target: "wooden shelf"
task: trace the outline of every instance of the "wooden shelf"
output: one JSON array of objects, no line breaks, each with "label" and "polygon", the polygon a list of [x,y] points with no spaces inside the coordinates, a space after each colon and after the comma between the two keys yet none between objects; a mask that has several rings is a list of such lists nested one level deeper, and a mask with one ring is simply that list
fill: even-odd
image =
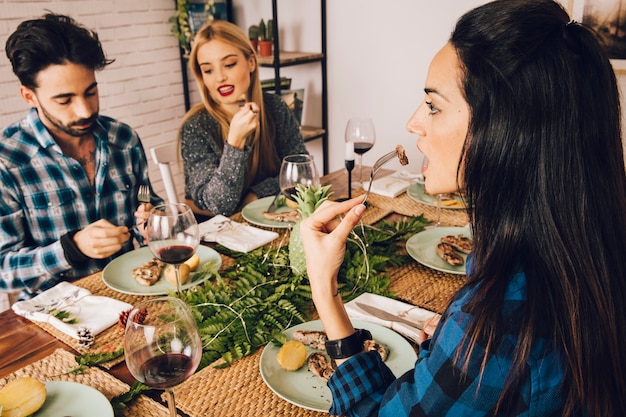
[{"label": "wooden shelf", "polygon": [[305,126],[301,126],[300,129],[304,142],[310,141],[315,139],[320,138],[326,133],[325,129],[321,128],[322,127]]},{"label": "wooden shelf", "polygon": [[[300,64],[308,62],[318,62],[323,58],[323,54],[318,52],[289,52],[281,51],[279,55],[280,66],[286,66]],[[257,56],[258,62],[261,66],[266,67],[274,67],[274,55],[265,57]]]}]

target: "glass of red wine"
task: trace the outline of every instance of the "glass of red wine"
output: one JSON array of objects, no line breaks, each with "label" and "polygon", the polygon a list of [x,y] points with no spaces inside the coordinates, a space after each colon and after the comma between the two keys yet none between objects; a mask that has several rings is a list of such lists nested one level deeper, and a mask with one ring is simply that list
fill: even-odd
[{"label": "glass of red wine", "polygon": [[178,298],[167,296],[143,301],[135,306],[128,315],[125,329],[124,342],[125,361],[130,372],[138,381],[152,388],[165,390],[168,395],[168,406],[171,417],[177,417],[173,388],[183,382],[193,374],[199,365],[202,353],[202,344],[197,325],[188,307],[184,301]]},{"label": "glass of red wine", "polygon": [[279,186],[286,199],[287,204],[294,208],[298,206],[294,198],[296,192],[296,187],[299,183],[305,186],[314,185],[319,185],[319,175],[315,165],[313,156],[306,154],[296,154],[283,157],[279,174]]},{"label": "glass of red wine", "polygon": [[354,152],[358,155],[359,177],[358,182],[353,182],[352,187],[355,188],[363,188],[363,172],[362,156],[374,146],[376,140],[376,136],[373,122],[371,118],[350,118],[347,123],[345,133],[345,142],[354,142]]},{"label": "glass of red wine", "polygon": [[164,204],[154,207],[151,211],[147,221],[147,235],[148,245],[154,256],[163,262],[174,265],[176,274],[177,294],[181,293],[181,282],[180,265],[194,255],[200,242],[200,232],[194,214],[188,205],[181,203],[174,204]]}]

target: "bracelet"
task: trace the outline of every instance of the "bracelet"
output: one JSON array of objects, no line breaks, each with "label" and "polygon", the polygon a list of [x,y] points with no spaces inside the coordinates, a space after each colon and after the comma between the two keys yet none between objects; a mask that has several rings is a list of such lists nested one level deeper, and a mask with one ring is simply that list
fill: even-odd
[{"label": "bracelet", "polygon": [[345,338],[336,340],[329,340],[325,342],[325,347],[328,354],[332,359],[344,359],[355,355],[362,352],[364,347],[364,342],[367,340],[372,340],[372,335],[368,330],[362,329],[355,329],[355,332],[351,335]]},{"label": "bracelet", "polygon": [[80,230],[75,230],[67,233],[60,238],[60,242],[66,259],[70,265],[70,266],[75,267],[83,265],[92,259],[80,251],[73,239],[74,235]]}]

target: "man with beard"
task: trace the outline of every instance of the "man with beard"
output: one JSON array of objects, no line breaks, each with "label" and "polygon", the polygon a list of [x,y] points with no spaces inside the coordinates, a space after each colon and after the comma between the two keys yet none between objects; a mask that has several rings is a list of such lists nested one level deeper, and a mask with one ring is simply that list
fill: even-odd
[{"label": "man with beard", "polygon": [[114,61],[106,59],[96,33],[80,25],[69,17],[49,13],[40,18],[22,22],[6,42],[5,51],[20,82],[20,95],[32,107],[26,117],[2,130],[0,140],[0,291],[16,293],[21,290],[20,298],[28,298],[63,281],[70,281],[102,269],[110,260],[134,247],[131,232],[134,225],[144,223],[151,205],[162,201],[153,194],[151,204],[141,204],[137,198],[138,186],[149,183],[146,157],[138,135],[128,125],[99,114],[99,96],[95,73]]}]

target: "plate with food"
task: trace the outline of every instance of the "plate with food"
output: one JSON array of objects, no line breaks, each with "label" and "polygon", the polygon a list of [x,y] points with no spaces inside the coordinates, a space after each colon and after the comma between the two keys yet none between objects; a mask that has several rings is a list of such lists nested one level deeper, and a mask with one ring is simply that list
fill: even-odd
[{"label": "plate with food", "polygon": [[285,199],[282,199],[283,203],[281,204],[271,213],[267,212],[268,209],[275,197],[269,196],[253,201],[245,206],[242,210],[241,214],[246,221],[257,226],[272,228],[291,228],[295,222],[299,220],[299,214],[296,208],[293,208],[284,203]]},{"label": "plate with food", "polygon": [[466,275],[465,262],[468,254],[472,248],[472,237],[470,227],[434,227],[425,230],[414,235],[407,240],[406,249],[410,256],[418,262],[433,269],[454,274]]},{"label": "plate with food", "polygon": [[[332,373],[328,357],[323,349],[325,337],[322,321],[316,320],[291,327],[283,332],[288,339],[282,348],[271,342],[264,349],[260,358],[260,371],[265,384],[279,397],[302,408],[328,413],[332,400],[332,396],[326,382]],[[366,321],[352,320],[353,327],[370,330],[374,340],[370,348],[378,350],[385,357],[384,361],[397,378],[414,367],[417,356],[409,342],[393,330]],[[296,370],[287,370],[283,368],[296,368]]]},{"label": "plate with food", "polygon": [[[108,263],[102,272],[103,282],[109,287],[122,293],[134,295],[164,295],[170,292],[176,291],[175,277],[173,267],[162,262],[155,258],[150,249],[146,246],[124,254]],[[219,269],[221,265],[221,257],[214,249],[201,245],[196,249],[196,254],[181,266],[182,278],[182,289],[186,289],[199,284],[213,276]]]},{"label": "plate with food", "polygon": [[4,415],[28,415],[34,417],[57,417],[61,416],[84,417],[114,417],[114,411],[108,399],[99,391],[91,387],[79,383],[63,381],[52,381],[42,382],[35,378],[29,377],[23,377],[11,380],[0,392],[0,412]]},{"label": "plate with food", "polygon": [[[412,199],[420,203],[430,206],[437,207],[437,198],[427,193],[424,188],[424,184],[420,183],[413,183],[407,190],[407,195]],[[450,209],[466,209],[466,201],[459,195],[455,193],[453,194],[444,194],[441,203],[441,208]]]}]

